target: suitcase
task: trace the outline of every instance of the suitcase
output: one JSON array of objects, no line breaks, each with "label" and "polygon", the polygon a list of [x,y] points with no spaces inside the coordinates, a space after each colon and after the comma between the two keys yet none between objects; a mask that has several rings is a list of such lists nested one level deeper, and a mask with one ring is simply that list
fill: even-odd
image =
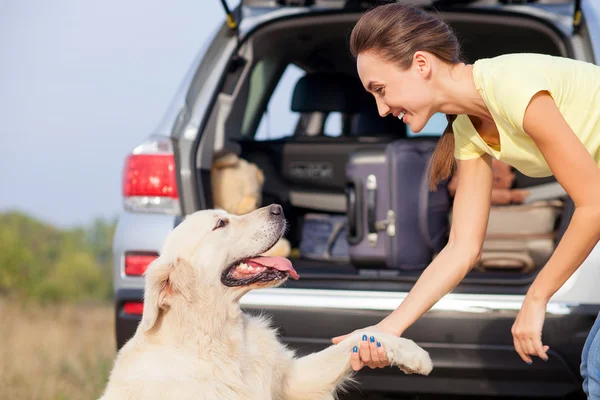
[{"label": "suitcase", "polygon": [[423,270],[446,243],[449,229],[448,213],[450,209],[450,200],[446,183],[441,183],[436,192],[429,192],[427,167],[436,145],[435,141],[419,139],[401,139],[382,147],[356,151],[350,155],[346,170],[346,192],[348,208],[347,217],[347,236],[350,247],[349,252],[351,262],[360,267],[383,268],[406,270]]},{"label": "suitcase", "polygon": [[482,257],[476,268],[481,271],[502,270],[510,270],[527,273],[545,264],[550,257],[554,249],[556,240],[555,232],[558,219],[562,213],[563,202],[559,200],[541,200],[529,204],[517,205],[495,206],[490,209],[490,214],[482,251]]},{"label": "suitcase", "polygon": [[565,194],[553,186],[546,186],[531,190],[536,194],[535,201],[526,200],[525,204],[511,205],[499,205],[491,207],[480,260],[474,269],[481,271],[510,271],[524,273],[530,272],[546,263],[554,250],[556,241],[556,229],[558,218],[562,215],[563,201],[558,199],[552,200],[536,200],[543,197],[551,197],[557,194],[561,197]]}]

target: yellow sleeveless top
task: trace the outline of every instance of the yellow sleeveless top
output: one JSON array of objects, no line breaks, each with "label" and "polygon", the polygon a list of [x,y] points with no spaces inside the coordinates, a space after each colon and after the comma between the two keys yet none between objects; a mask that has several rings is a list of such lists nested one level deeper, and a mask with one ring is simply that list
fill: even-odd
[{"label": "yellow sleeveless top", "polygon": [[455,143],[455,158],[459,160],[471,159],[486,153],[514,167],[524,174],[533,177],[543,177],[553,175],[544,158],[532,139],[524,131],[522,126],[525,110],[534,94],[540,91],[548,91],[553,98],[566,121],[596,161],[600,166],[600,67],[590,63],[566,58],[537,54],[522,53],[505,55],[475,61],[473,69],[473,76],[476,88],[487,106],[497,126],[501,145],[497,147],[489,146],[479,135],[467,115],[458,115],[453,124]]}]

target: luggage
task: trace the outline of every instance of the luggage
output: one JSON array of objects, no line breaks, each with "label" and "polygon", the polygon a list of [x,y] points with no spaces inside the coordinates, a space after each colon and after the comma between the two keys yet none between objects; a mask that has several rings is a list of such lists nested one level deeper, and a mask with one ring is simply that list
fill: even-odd
[{"label": "luggage", "polygon": [[349,253],[351,262],[355,265],[363,267],[396,269],[403,270],[423,270],[446,243],[448,234],[450,201],[446,183],[441,184],[436,192],[430,192],[427,186],[428,182],[427,165],[436,145],[436,141],[416,139],[401,139],[378,148],[359,150],[351,154],[346,169],[346,192],[348,208],[347,217],[347,236],[350,246]]},{"label": "luggage", "polygon": [[313,213],[309,213],[304,216],[300,245],[299,249],[301,257],[316,260],[349,261],[348,250],[348,243],[346,239],[346,217],[342,215],[336,215]]},{"label": "luggage", "polygon": [[348,161],[348,154],[362,148],[375,147],[392,141],[384,137],[377,138],[361,137],[332,137],[320,136],[318,137],[300,137],[287,139],[282,148],[282,159],[281,172],[286,181],[295,186],[297,191],[309,187],[311,191],[322,190],[344,193],[344,182],[345,168]]},{"label": "luggage", "polygon": [[[568,199],[567,193],[553,177],[543,178],[530,178],[513,169],[507,164],[493,159],[492,167],[493,177],[492,203],[480,261],[474,268],[480,271],[499,271],[527,273],[545,264],[551,255],[559,239],[556,234],[560,229],[558,219],[564,214],[565,204],[564,200]],[[522,204],[509,204],[512,200],[498,195],[494,204],[494,190],[510,191],[514,189],[527,192]],[[455,185],[456,174],[450,184],[451,190]],[[569,223],[565,219],[561,219],[560,224]],[[507,201],[498,203],[499,198]]]},{"label": "luggage", "polygon": [[530,204],[494,206],[490,209],[490,214],[482,251],[482,257],[476,268],[481,271],[500,270],[511,270],[526,273],[545,264],[554,250],[556,239],[555,231],[558,219],[562,213],[563,205],[562,200],[541,200]]},{"label": "luggage", "polygon": [[[498,205],[490,207],[490,213],[480,261],[473,269],[480,271],[501,271],[527,273],[544,265],[548,260],[554,250],[557,240],[556,234],[558,222],[563,213],[564,203],[562,199],[567,193],[556,183],[549,183],[525,189],[531,192],[523,204],[509,205]],[[450,223],[453,217],[450,213]]]}]

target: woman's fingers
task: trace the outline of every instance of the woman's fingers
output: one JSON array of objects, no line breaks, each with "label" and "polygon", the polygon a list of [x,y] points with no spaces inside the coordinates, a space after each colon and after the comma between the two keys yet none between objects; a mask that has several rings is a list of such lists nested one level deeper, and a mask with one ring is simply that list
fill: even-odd
[{"label": "woman's fingers", "polygon": [[368,344],[368,339],[366,334],[364,334],[361,341],[360,348],[360,358],[363,363],[364,364],[370,366],[372,358],[371,357],[371,352],[370,348]]},{"label": "woman's fingers", "polygon": [[366,341],[364,335],[359,348],[360,356],[360,360],[363,366],[368,366],[373,369],[374,368],[380,368],[385,367],[390,365],[387,355],[386,350],[382,343],[378,341],[376,337],[368,337]]},{"label": "woman's fingers", "polygon": [[531,364],[532,360],[531,355],[539,357],[545,361],[549,360],[548,359],[547,351],[549,350],[549,346],[542,344],[541,339],[534,339],[525,337],[521,338],[515,336],[513,339],[515,349],[519,355],[526,363]]},{"label": "woman's fingers", "polygon": [[382,364],[382,366],[386,366],[390,364],[388,359],[387,357],[387,353],[385,348],[381,342],[377,341],[377,350],[380,361]]},{"label": "woman's fingers", "polygon": [[359,351],[359,347],[354,345],[351,357],[351,366],[354,371],[356,371],[360,370],[363,366],[362,361],[361,363],[360,357],[358,351]]},{"label": "woman's fingers", "polygon": [[547,361],[548,357],[546,353],[546,350],[544,350],[544,346],[542,344],[541,338],[536,338],[538,339],[530,339],[531,342],[534,349],[534,354],[536,355],[545,361]]},{"label": "woman's fingers", "polygon": [[522,347],[528,355],[534,355],[536,354],[535,349],[533,342],[531,338],[527,336],[521,337],[521,341]]},{"label": "woman's fingers", "polygon": [[363,366],[368,366],[371,368],[382,368],[390,365],[386,350],[383,344],[374,336],[370,337],[363,335],[360,344],[355,345],[352,350],[351,359],[351,366],[354,371],[359,371]]},{"label": "woman's fingers", "polygon": [[[353,346],[351,356],[351,366],[354,371],[359,371],[363,366],[368,366],[371,368],[382,368],[390,365],[384,345],[379,341],[378,341],[376,336],[367,336],[366,334],[362,334],[360,342]],[[339,343],[356,332],[352,332],[352,333],[332,338],[332,341],[335,345]]]},{"label": "woman's fingers", "polygon": [[531,358],[526,354],[521,345],[520,339],[515,336],[513,336],[513,340],[515,348],[515,349],[519,355],[526,363],[531,364],[532,362]]},{"label": "woman's fingers", "polygon": [[370,363],[369,367],[374,368],[378,368],[382,367],[380,358],[379,353],[377,349],[377,343],[374,336],[369,337],[369,342],[370,354],[372,362]]}]

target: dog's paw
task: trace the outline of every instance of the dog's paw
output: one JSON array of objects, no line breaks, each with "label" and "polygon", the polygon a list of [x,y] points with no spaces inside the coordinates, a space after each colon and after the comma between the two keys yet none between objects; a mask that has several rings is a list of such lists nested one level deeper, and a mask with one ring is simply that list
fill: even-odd
[{"label": "dog's paw", "polygon": [[425,375],[429,375],[433,368],[433,364],[427,351],[424,350],[413,341],[408,339],[390,336],[391,337],[386,337],[385,342],[382,342],[386,348],[387,356],[391,363],[398,366],[402,371],[408,374],[412,374],[415,373]]},{"label": "dog's paw", "polygon": [[[408,374],[415,374],[427,375],[433,370],[433,364],[427,351],[420,347],[412,340],[378,332],[360,332],[361,337],[364,333],[369,337],[374,336],[384,347],[390,364],[396,366],[404,372]],[[359,336],[354,339],[360,341]]]}]

